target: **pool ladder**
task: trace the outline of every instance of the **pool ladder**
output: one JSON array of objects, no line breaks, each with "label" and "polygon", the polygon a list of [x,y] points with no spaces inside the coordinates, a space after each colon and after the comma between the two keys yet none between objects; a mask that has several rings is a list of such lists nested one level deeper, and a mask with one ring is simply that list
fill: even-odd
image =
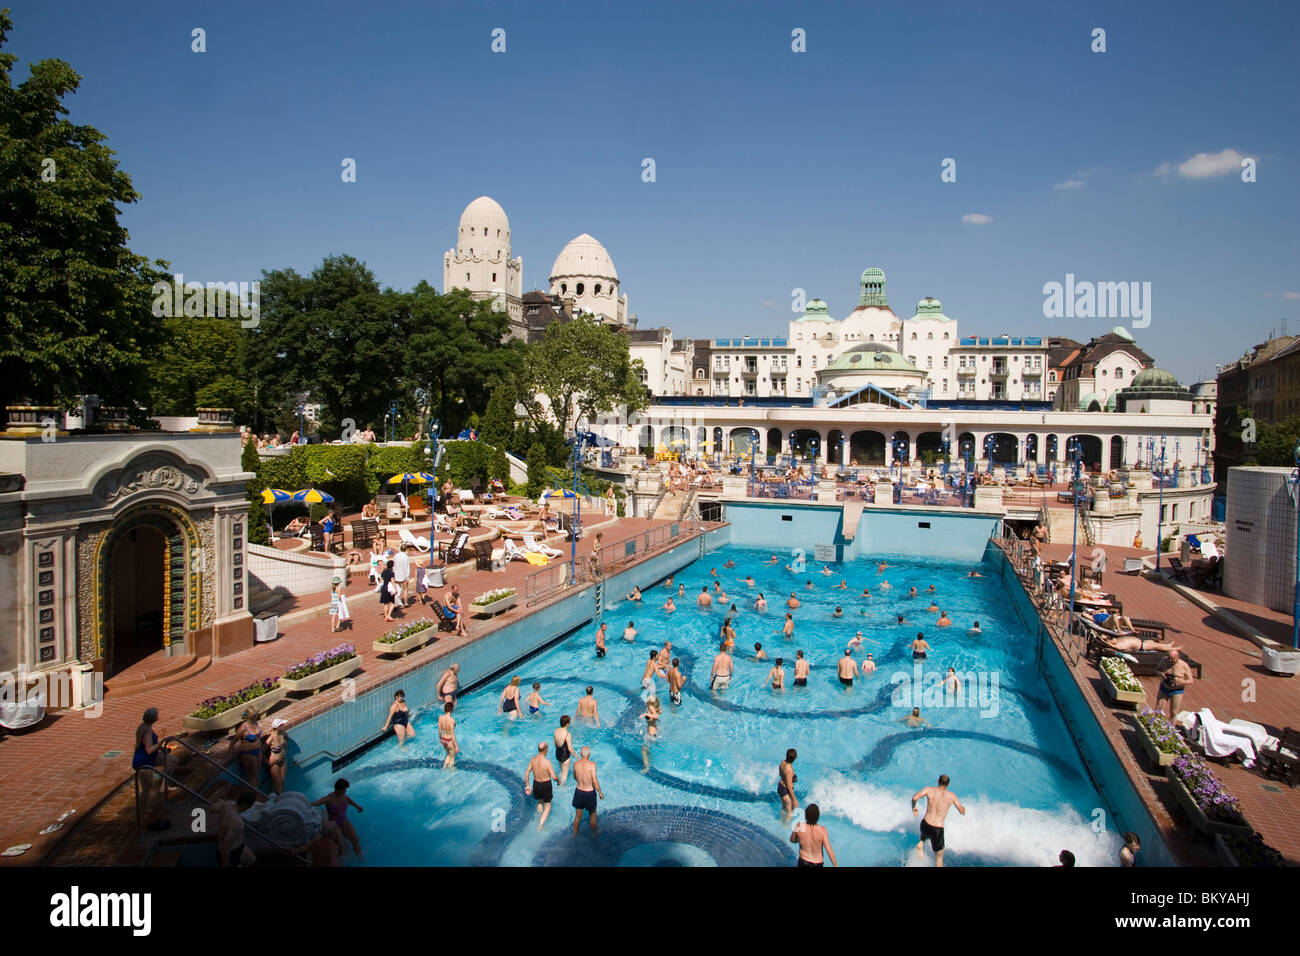
[{"label": "pool ladder", "polygon": [[604,609],[603,602],[603,596],[604,580],[603,577],[596,580],[594,588],[595,593],[594,597],[595,605],[595,619],[600,620],[603,616]]}]

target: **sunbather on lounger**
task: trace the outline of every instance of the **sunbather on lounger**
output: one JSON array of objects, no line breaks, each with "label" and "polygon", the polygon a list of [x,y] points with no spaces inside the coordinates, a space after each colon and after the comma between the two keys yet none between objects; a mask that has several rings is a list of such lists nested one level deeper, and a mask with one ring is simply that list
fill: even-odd
[{"label": "sunbather on lounger", "polygon": [[1171,642],[1164,642],[1135,635],[1126,635],[1114,638],[1101,636],[1100,640],[1107,648],[1116,651],[1147,651],[1151,650],[1168,652],[1179,648]]}]

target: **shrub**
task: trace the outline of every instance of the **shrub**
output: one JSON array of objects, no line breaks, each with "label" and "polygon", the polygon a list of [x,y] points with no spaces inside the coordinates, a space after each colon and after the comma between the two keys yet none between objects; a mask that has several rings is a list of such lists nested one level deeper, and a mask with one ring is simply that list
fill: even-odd
[{"label": "shrub", "polygon": [[1136,717],[1159,751],[1166,754],[1183,755],[1191,752],[1184,738],[1172,722],[1161,712],[1145,707]]},{"label": "shrub", "polygon": [[381,643],[395,643],[427,629],[433,625],[435,621],[424,619],[406,623],[386,633],[377,640]]},{"label": "shrub", "polygon": [[511,587],[505,587],[488,591],[478,595],[473,601],[471,606],[483,607],[494,602],[515,595],[518,589]]},{"label": "shrub", "polygon": [[1117,689],[1124,691],[1142,692],[1141,684],[1132,673],[1127,663],[1116,657],[1108,657],[1101,660],[1099,667],[1107,676]]}]

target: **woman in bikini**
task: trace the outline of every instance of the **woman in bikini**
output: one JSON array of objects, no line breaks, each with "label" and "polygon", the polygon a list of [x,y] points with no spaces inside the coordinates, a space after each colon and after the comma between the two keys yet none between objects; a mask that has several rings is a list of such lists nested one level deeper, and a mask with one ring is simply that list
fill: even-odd
[{"label": "woman in bikini", "polygon": [[499,701],[498,714],[505,713],[512,721],[518,719],[520,704],[519,696],[520,692],[520,677],[515,675],[503,691]]},{"label": "woman in bikini", "polygon": [[452,714],[455,706],[453,701],[449,700],[444,704],[444,714],[438,718],[440,741],[446,752],[446,757],[443,764],[443,768],[450,768],[454,766],[456,756],[459,752],[459,747],[455,737],[455,720]]},{"label": "woman in bikini", "polygon": [[657,697],[652,696],[647,700],[646,711],[642,716],[647,722],[647,737],[654,738],[658,736],[658,723],[662,713],[661,707]]},{"label": "woman in bikini", "polygon": [[236,729],[230,748],[231,753],[237,755],[248,785],[255,789],[258,782],[262,757],[262,737],[259,725],[251,710],[245,710],[241,716],[243,720]]},{"label": "woman in bikini", "polygon": [[399,689],[395,693],[394,701],[389,710],[386,721],[380,731],[385,734],[391,725],[399,741],[399,748],[404,746],[407,739],[415,739],[415,734],[408,705],[405,700],[404,691]]},{"label": "woman in bikini", "polygon": [[288,739],[287,734],[282,728],[288,724],[283,718],[277,718],[273,723],[272,729],[267,738],[268,751],[267,755],[268,771],[276,794],[281,795],[284,791],[284,783],[287,766],[287,751]]},{"label": "woman in bikini", "polygon": [[364,812],[362,808],[348,797],[346,792],[350,784],[346,779],[341,778],[336,781],[333,792],[314,802],[312,806],[324,805],[330,822],[334,823],[351,844],[356,855],[361,856],[361,847],[358,835],[354,827],[347,817],[347,811],[349,804],[360,812]]}]

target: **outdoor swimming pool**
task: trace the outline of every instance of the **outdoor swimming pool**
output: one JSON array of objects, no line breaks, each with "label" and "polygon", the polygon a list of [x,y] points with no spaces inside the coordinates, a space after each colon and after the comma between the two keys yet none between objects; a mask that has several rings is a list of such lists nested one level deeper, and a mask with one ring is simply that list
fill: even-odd
[{"label": "outdoor swimming pool", "polygon": [[[401,750],[392,737],[340,771],[365,813],[351,812],[370,865],[792,865],[795,857],[775,790],[777,766],[789,746],[798,750],[796,791],[802,805],[817,802],[842,865],[916,865],[917,822],[909,808],[910,795],[946,772],[968,815],[948,815],[946,865],[1053,865],[1060,850],[1071,849],[1081,865],[1113,865],[1122,842],[1035,667],[1034,648],[997,576],[966,577],[974,565],[894,559],[882,574],[872,560],[833,566],[829,577],[812,563],[799,574],[763,564],[772,551],[730,546],[712,552],[675,575],[687,587],[676,614],[661,610],[668,590],[648,587],[642,604],[606,599],[609,656],[596,660],[592,624],[458,700],[456,715],[462,752],[455,770],[444,771],[435,720],[442,708],[426,707],[416,717],[417,738]],[[523,793],[523,774],[540,741],[550,742],[560,714],[572,714],[586,684],[594,685],[602,727],[572,725],[575,744],[590,746],[607,799],[600,803],[600,834],[571,836],[573,782],[557,789],[551,817],[539,833],[532,799]],[[669,639],[687,677],[681,706],[671,706],[663,680],[656,685],[665,710],[658,741],[646,741],[640,681],[648,651]],[[718,631],[730,603],[738,605],[735,679],[723,693],[707,689]],[[496,713],[501,690],[516,672],[526,695],[535,680],[550,706],[512,722]],[[839,684],[834,665],[857,630],[865,636],[857,661],[872,652],[878,670],[850,689]],[[756,640],[772,658],[785,657],[787,690],[775,692],[763,686],[771,663],[753,659]],[[699,611],[694,600],[715,566],[729,600]],[[792,662],[799,647],[813,664],[807,688],[792,687]],[[793,589],[801,601],[792,640],[781,637],[787,598]],[[937,683],[950,665],[964,676],[964,694],[944,696]],[[954,626],[937,629],[925,589],[932,583]],[[914,668],[908,643],[922,630],[933,649],[921,668]],[[915,704],[932,726],[913,730],[900,721]],[[640,632],[633,645],[619,639],[629,619]],[[765,614],[752,609],[758,591],[768,598]],[[977,619],[984,633],[970,637],[966,630]],[[832,589],[844,577],[849,589]]]}]

